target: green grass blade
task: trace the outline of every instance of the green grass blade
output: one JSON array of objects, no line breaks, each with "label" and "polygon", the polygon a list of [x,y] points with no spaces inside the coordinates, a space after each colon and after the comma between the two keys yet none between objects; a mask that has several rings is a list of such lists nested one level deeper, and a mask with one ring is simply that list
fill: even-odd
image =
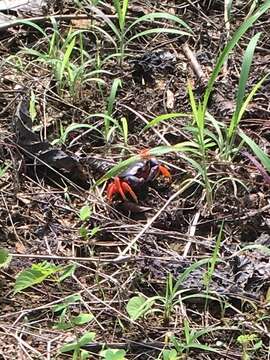
[{"label": "green grass blade", "polygon": [[197,148],[197,144],[195,142],[187,141],[185,142],[179,143],[175,145],[169,146],[160,146],[150,149],[148,152],[150,156],[158,157],[171,152],[185,152],[194,150]]},{"label": "green grass blade", "polygon": [[227,14],[227,18],[229,19],[231,15],[232,5],[232,0],[229,0],[227,3],[226,10]]},{"label": "green grass blade", "polygon": [[94,6],[92,6],[90,5],[89,7],[91,11],[92,11],[98,15],[111,29],[114,33],[118,39],[119,40],[121,40],[121,35],[119,31],[115,25],[106,14],[101,11],[101,10]]},{"label": "green grass blade", "polygon": [[148,14],[142,16],[136,20],[129,26],[125,32],[126,35],[135,25],[144,21],[148,21],[152,22],[157,19],[172,21],[181,26],[187,29],[189,33],[189,35],[193,33],[192,29],[182,20],[178,17],[174,15],[168,13],[162,12],[156,12]]},{"label": "green grass blade", "polygon": [[211,123],[215,130],[217,135],[217,144],[221,153],[224,151],[225,147],[225,143],[224,134],[225,124],[218,121],[213,117],[210,113],[206,112],[206,119],[211,122]]},{"label": "green grass blade", "polygon": [[122,3],[122,7],[121,4],[121,0],[113,0],[113,2],[115,9],[117,13],[119,25],[120,29],[123,34],[124,31],[126,18],[127,8],[128,10],[128,5],[129,1],[127,0],[123,0]]},{"label": "green grass blade", "polygon": [[188,82],[188,92],[193,116],[198,129],[197,138],[198,141],[200,146],[202,155],[204,154],[205,148],[204,143],[205,143],[204,139],[205,133],[205,119],[201,104],[200,101],[197,105],[195,98],[192,88],[191,84],[192,83]]},{"label": "green grass blade", "polygon": [[16,20],[13,22],[11,22],[13,26],[20,25],[20,24],[23,25],[27,25],[31,27],[32,27],[38,31],[47,39],[48,39],[48,37],[45,31],[38,25],[34,22],[29,20],[25,20],[21,19],[23,20]]},{"label": "green grass blade", "polygon": [[269,77],[269,73],[263,77],[253,88],[251,92],[250,92],[245,100],[242,105],[239,112],[238,119],[239,117],[238,123],[239,123],[247,108],[249,104],[253,97],[261,86],[265,80]]},{"label": "green grass blade", "polygon": [[117,51],[118,51],[118,47],[117,44],[112,36],[106,31],[100,27],[96,25],[92,25],[91,28],[91,29],[96,30],[99,32],[113,44],[116,50]]},{"label": "green grass blade", "polygon": [[[196,144],[193,142],[185,142],[170,146],[161,146],[154,148],[150,149],[148,153],[149,155],[154,157],[156,156],[160,156],[170,152],[191,152],[196,151]],[[99,185],[105,181],[117,175],[133,163],[141,159],[141,155],[139,154],[131,157],[130,158],[123,161],[116,165],[97,181],[96,185]]]},{"label": "green grass blade", "polygon": [[240,129],[239,134],[242,139],[243,139],[260,161],[267,170],[269,173],[270,171],[270,159],[266,153],[248,136],[242,131]]},{"label": "green grass blade", "polygon": [[70,31],[69,31],[68,35],[65,40],[63,44],[62,49],[64,49],[69,46],[70,42],[72,41],[74,37],[78,37],[76,36],[83,34],[81,33],[89,32],[89,30],[85,29],[78,29],[80,30]]},{"label": "green grass blade", "polygon": [[239,113],[245,96],[246,86],[248,79],[253,58],[255,49],[261,33],[258,33],[251,39],[248,45],[244,54],[242,66],[240,76],[237,94],[236,101],[236,108],[234,113],[232,117],[228,131],[228,138],[230,139],[232,136],[240,120],[239,117]]},{"label": "green grass blade", "polygon": [[188,82],[188,91],[190,103],[193,116],[194,119],[196,124],[198,124],[198,111],[196,101],[193,92],[192,87],[190,82]]},{"label": "green grass blade", "polygon": [[150,121],[148,123],[143,129],[142,131],[144,131],[150,128],[159,124],[160,122],[174,118],[181,117],[188,117],[192,116],[190,114],[182,113],[170,113],[168,114],[163,114],[156,117]]},{"label": "green grass blade", "polygon": [[117,92],[119,87],[121,87],[122,83],[120,79],[119,78],[115,78],[117,79],[114,79],[111,89],[110,94],[108,98],[107,105],[107,115],[110,116],[112,115]]},{"label": "green grass blade", "polygon": [[204,265],[209,264],[210,259],[208,258],[204,259],[202,259],[197,262],[194,263],[187,268],[178,278],[174,286],[174,291],[176,292],[181,285],[193,271],[200,267]]},{"label": "green grass blade", "polygon": [[135,39],[140,37],[149,35],[154,34],[166,33],[178,35],[183,35],[190,36],[191,34],[181,30],[170,28],[153,28],[155,29],[151,29],[143,31],[139,33],[138,33],[127,40],[126,43],[127,44],[131,42]]},{"label": "green grass blade", "polygon": [[135,155],[125,160],[114,166],[113,168],[106,172],[106,174],[99,179],[96,184],[97,185],[99,185],[105,181],[113,177],[114,177],[120,173],[130,165],[135,162],[141,159],[141,156],[139,155]]},{"label": "green grass blade", "polygon": [[83,128],[88,129],[95,129],[97,130],[95,126],[87,124],[74,123],[67,126],[67,127],[63,133],[61,137],[62,144],[63,143],[65,143],[70,132]]},{"label": "green grass blade", "polygon": [[266,0],[259,8],[256,12],[247,19],[242,24],[234,34],[221,53],[218,59],[210,78],[208,82],[207,88],[204,95],[203,104],[203,110],[206,111],[207,106],[210,95],[213,89],[214,84],[219,73],[224,63],[228,57],[231,51],[245,32],[254,24],[254,22],[270,8],[270,0]]},{"label": "green grass blade", "polygon": [[125,25],[125,21],[128,8],[129,2],[129,0],[123,0],[122,11],[122,17],[124,21],[124,25]]},{"label": "green grass blade", "polygon": [[34,56],[39,58],[45,61],[48,59],[48,55],[44,53],[42,53],[39,51],[33,49],[27,48],[23,48],[21,51],[26,54]]},{"label": "green grass blade", "polygon": [[115,78],[117,79],[114,79],[111,89],[110,94],[107,100],[107,110],[106,115],[108,116],[104,118],[104,122],[105,138],[108,140],[110,136],[111,132],[112,133],[110,128],[111,126],[111,120],[114,106],[117,93],[119,87],[121,87],[122,83],[120,79],[119,78]]},{"label": "green grass blade", "polygon": [[120,120],[120,124],[119,126],[121,127],[121,131],[124,139],[124,144],[127,145],[128,141],[128,122],[126,118],[124,117],[123,116]]},{"label": "green grass blade", "polygon": [[261,34],[262,33],[257,33],[250,41],[248,45],[244,54],[242,66],[240,76],[237,94],[236,103],[236,113],[238,113],[242,104],[245,94],[246,86],[248,79],[253,58],[256,46],[258,41]]},{"label": "green grass blade", "polygon": [[67,66],[69,62],[70,57],[75,45],[76,38],[74,36],[73,38],[69,45],[68,46],[64,55],[64,57],[61,63],[60,70],[59,68],[58,78],[60,82],[60,86],[61,88],[61,84],[63,77],[65,69]]}]

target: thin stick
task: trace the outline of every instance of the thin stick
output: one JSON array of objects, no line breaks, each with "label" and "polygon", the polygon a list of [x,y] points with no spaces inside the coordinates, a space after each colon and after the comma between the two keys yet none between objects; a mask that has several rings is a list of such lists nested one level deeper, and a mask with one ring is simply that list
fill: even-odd
[{"label": "thin stick", "polygon": [[[198,221],[200,217],[201,212],[199,210],[195,215],[193,219],[192,223],[189,230],[189,235],[190,237],[194,237],[196,231],[196,227],[198,223]],[[192,241],[188,241],[184,249],[183,256],[183,258],[187,257],[188,254],[192,243]]]},{"label": "thin stick", "polygon": [[151,218],[137,235],[123,251],[119,256],[117,259],[121,260],[120,259],[131,250],[140,238],[150,227],[157,219],[160,215],[167,207],[170,203],[188,188],[193,180],[194,179],[189,180],[186,185],[185,185],[181,188],[173,195],[169,198],[162,208]]},{"label": "thin stick", "polygon": [[20,258],[38,259],[53,260],[73,261],[78,262],[82,262],[103,263],[118,263],[131,261],[135,261],[137,257],[133,256],[129,256],[121,257],[121,259],[119,259],[119,257],[111,259],[103,259],[96,257],[83,257],[63,256],[48,255],[28,254],[24,254],[12,253],[14,254],[10,254],[10,256]]},{"label": "thin stick", "polygon": [[199,79],[199,80],[206,81],[206,77],[196,57],[190,48],[187,43],[182,46],[183,50],[186,57],[190,62],[192,68],[194,72]]}]

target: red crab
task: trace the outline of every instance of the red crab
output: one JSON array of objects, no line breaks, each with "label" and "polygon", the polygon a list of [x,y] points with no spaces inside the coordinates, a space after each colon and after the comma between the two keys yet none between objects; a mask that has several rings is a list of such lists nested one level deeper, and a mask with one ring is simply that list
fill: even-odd
[{"label": "red crab", "polygon": [[107,196],[110,202],[111,202],[116,194],[120,195],[122,199],[127,200],[126,194],[131,196],[135,202],[138,202],[136,191],[140,190],[143,186],[145,186],[150,182],[154,180],[157,176],[162,175],[165,177],[171,177],[169,170],[164,166],[159,164],[156,158],[151,157],[147,159],[143,159],[142,155],[142,159],[134,163],[121,173],[113,179],[115,180],[108,185],[107,192]]}]

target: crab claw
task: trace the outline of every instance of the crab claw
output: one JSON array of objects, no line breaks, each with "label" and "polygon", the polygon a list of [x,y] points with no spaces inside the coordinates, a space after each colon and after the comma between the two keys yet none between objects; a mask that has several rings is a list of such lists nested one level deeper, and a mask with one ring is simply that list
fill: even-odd
[{"label": "crab claw", "polygon": [[112,202],[113,197],[116,192],[117,194],[117,192],[116,188],[115,183],[114,184],[113,182],[109,184],[107,188],[107,197],[110,203],[111,202]]},{"label": "crab claw", "polygon": [[125,192],[123,193],[127,193],[130,194],[132,198],[133,198],[136,203],[138,203],[138,199],[135,193],[127,182],[123,181],[121,183],[123,191]]},{"label": "crab claw", "polygon": [[159,165],[159,172],[165,177],[169,177],[169,178],[171,177],[171,173],[169,171],[165,166]]},{"label": "crab claw", "polygon": [[127,182],[123,181],[118,177],[115,177],[112,183],[109,184],[107,190],[107,197],[111,203],[115,194],[119,194],[122,198],[122,199],[127,200],[125,193],[126,194],[130,194],[130,196],[135,200],[133,201],[138,202],[137,196],[136,195],[130,186]]}]

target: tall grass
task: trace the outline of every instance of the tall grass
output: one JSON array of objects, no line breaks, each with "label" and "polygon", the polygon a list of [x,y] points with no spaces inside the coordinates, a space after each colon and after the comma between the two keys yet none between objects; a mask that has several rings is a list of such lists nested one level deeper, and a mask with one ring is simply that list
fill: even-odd
[{"label": "tall grass", "polygon": [[[240,39],[252,26],[270,7],[270,0],[267,0],[247,19],[240,26],[235,32],[219,56],[201,100],[196,100],[190,84],[188,84],[188,91],[193,120],[189,128],[192,133],[193,141],[177,145],[157,148],[153,149],[153,154],[159,156],[168,152],[180,150],[184,158],[192,164],[192,165],[201,176],[201,181],[205,189],[207,202],[210,208],[212,204],[212,183],[208,175],[209,149],[218,147],[219,153],[224,160],[230,159],[232,155],[239,151],[239,147],[235,141],[238,133],[244,141],[258,157],[263,164],[268,170],[270,165],[270,158],[245,134],[239,130],[239,124],[250,101],[265,79],[268,74],[259,81],[250,92],[246,95],[247,82],[255,49],[260,36],[259,33],[252,37],[248,45],[244,54],[242,66],[236,98],[236,108],[228,127],[214,119],[208,112],[208,106],[209,98],[214,89],[215,82],[221,70],[223,65]],[[124,166],[137,159],[137,157],[133,157],[123,162],[112,169],[100,180],[103,181],[109,177],[114,175]],[[160,116],[149,123],[146,130],[171,117],[176,117],[178,114],[166,114]],[[211,125],[212,129],[208,126]]]},{"label": "tall grass", "polygon": [[[106,23],[113,33],[116,39],[115,45],[116,47],[116,53],[119,54],[119,61],[121,65],[126,53],[126,49],[128,45],[136,39],[154,34],[173,34],[179,36],[191,36],[193,33],[191,28],[182,20],[178,17],[169,13],[163,12],[155,12],[144,15],[129,24],[127,22],[127,15],[129,3],[129,0],[113,0],[113,4],[117,17],[117,22],[116,24],[103,12],[97,7],[92,5],[88,5],[91,11],[101,18]],[[144,25],[150,23],[152,27],[146,30],[135,32],[139,25]],[[171,23],[175,24],[173,26],[169,25]],[[106,36],[110,37],[109,32]],[[179,28],[185,29],[183,31]]]},{"label": "tall grass", "polygon": [[[70,96],[76,100],[80,97],[85,84],[93,82],[103,85],[106,83],[99,76],[103,74],[110,74],[110,72],[100,69],[95,69],[95,58],[91,58],[87,51],[84,49],[83,42],[83,34],[89,32],[89,30],[75,30],[70,29],[65,37],[63,37],[59,30],[58,26],[55,20],[52,19],[52,35],[46,35],[45,40],[47,43],[47,49],[43,50],[32,48],[23,48],[22,53],[33,56],[35,61],[41,62],[51,69],[55,79],[57,91],[59,95],[63,96],[67,90],[69,96]],[[30,24],[33,26],[34,22]]]}]

